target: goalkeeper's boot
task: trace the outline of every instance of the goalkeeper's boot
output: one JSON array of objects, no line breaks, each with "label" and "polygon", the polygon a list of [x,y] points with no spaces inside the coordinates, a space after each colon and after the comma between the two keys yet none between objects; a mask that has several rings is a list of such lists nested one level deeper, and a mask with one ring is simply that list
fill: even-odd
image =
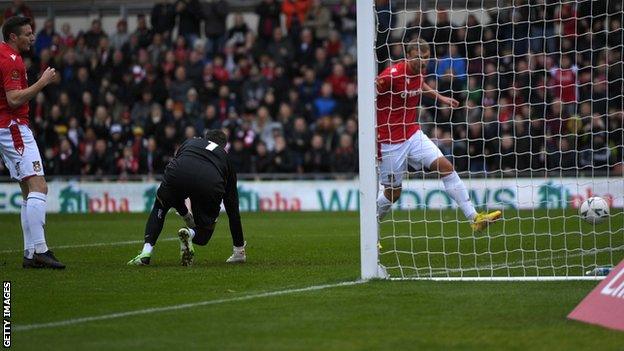
[{"label": "goalkeeper's boot", "polygon": [[141,253],[131,260],[127,262],[127,265],[146,266],[150,264],[151,254],[152,253],[147,253],[141,252]]},{"label": "goalkeeper's boot", "polygon": [[67,267],[56,258],[51,250],[49,250],[43,253],[35,253],[33,257],[34,262],[41,265],[45,268],[58,269],[64,269]]},{"label": "goalkeeper's boot", "polygon": [[485,229],[490,224],[501,218],[502,212],[499,210],[497,210],[492,212],[487,213],[487,212],[478,213],[475,217],[471,226],[474,231],[481,231]]},{"label": "goalkeeper's boot", "polygon": [[192,265],[194,256],[194,247],[192,242],[192,238],[191,231],[187,228],[181,228],[178,232],[178,236],[180,244],[180,248],[181,264],[183,266],[188,266]]},{"label": "goalkeeper's boot", "polygon": [[225,261],[228,263],[242,263],[246,262],[246,252],[245,254],[246,241],[242,247],[238,247],[234,246],[232,255]]}]

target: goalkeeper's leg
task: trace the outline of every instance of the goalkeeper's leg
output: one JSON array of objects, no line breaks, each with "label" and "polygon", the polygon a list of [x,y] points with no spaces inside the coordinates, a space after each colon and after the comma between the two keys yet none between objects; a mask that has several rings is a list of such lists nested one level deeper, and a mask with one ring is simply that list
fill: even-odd
[{"label": "goalkeeper's leg", "polygon": [[150,263],[152,251],[160,234],[162,231],[166,215],[170,207],[163,204],[158,197],[155,200],[153,207],[146,224],[145,235],[145,242],[141,252],[127,263],[129,265],[149,265]]},{"label": "goalkeeper's leg", "polygon": [[164,181],[159,187],[153,207],[146,223],[143,248],[139,254],[127,263],[130,265],[149,265],[153,249],[162,231],[167,213],[172,206],[182,215],[188,215],[188,210],[184,204],[184,196],[182,196],[167,184]]}]

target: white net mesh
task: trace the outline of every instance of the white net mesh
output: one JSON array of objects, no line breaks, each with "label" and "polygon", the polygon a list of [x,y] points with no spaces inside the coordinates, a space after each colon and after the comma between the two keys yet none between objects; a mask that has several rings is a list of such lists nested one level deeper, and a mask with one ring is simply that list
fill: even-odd
[{"label": "white net mesh", "polygon": [[[419,92],[417,124],[452,164],[465,184],[473,204],[480,211],[503,210],[502,219],[481,232],[474,232],[437,175],[419,168],[418,162],[410,162],[407,173],[391,175],[403,179],[401,195],[379,225],[380,261],[392,278],[483,277],[584,276],[597,267],[616,264],[624,258],[624,180],[622,176],[624,134],[622,1],[515,0],[511,1],[392,1],[376,1],[377,38],[376,49],[378,72],[406,61],[406,43],[414,39],[423,39],[429,44],[431,57],[423,75],[424,82],[442,95],[456,99],[460,107],[448,109],[440,100]],[[382,144],[401,144],[401,140],[393,140],[382,131],[398,127],[406,134],[416,122],[411,115],[410,85],[389,74],[390,83],[382,87],[377,81],[378,127],[380,168],[389,147]],[[610,204],[611,214],[604,222],[595,226],[582,221],[578,213],[579,205],[590,196],[601,196]],[[379,101],[385,93],[393,95],[385,107],[404,117],[380,123]],[[399,185],[384,180],[384,170],[380,169],[380,195],[385,186],[396,189]],[[407,79],[417,79],[418,73],[395,66],[401,69]]]}]

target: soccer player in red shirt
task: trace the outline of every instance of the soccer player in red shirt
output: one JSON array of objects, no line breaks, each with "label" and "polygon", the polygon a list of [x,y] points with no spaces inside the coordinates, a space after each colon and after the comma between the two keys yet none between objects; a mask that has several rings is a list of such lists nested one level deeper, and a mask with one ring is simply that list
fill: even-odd
[{"label": "soccer player in red shirt", "polygon": [[21,209],[21,221],[24,239],[24,268],[50,268],[61,269],[66,268],[47,247],[44,231],[46,208],[47,186],[44,176],[43,166],[38,148],[29,126],[28,112],[29,110],[28,101],[34,97],[55,78],[54,68],[47,68],[36,83],[29,87],[27,83],[26,71],[20,53],[30,50],[35,39],[31,26],[31,19],[24,17],[11,17],[4,22],[2,29],[4,42],[0,43],[0,80],[2,84],[0,88],[0,153],[12,177],[19,181],[23,198]]},{"label": "soccer player in red shirt", "polygon": [[439,173],[449,196],[454,199],[466,217],[472,221],[472,230],[482,230],[490,223],[501,217],[501,210],[488,213],[477,213],[469,198],[468,191],[449,160],[445,158],[439,149],[420,129],[418,122],[418,111],[421,94],[425,94],[443,104],[454,108],[459,106],[459,102],[452,98],[441,95],[424,82],[424,70],[430,55],[429,44],[420,38],[408,43],[405,48],[406,60],[387,68],[379,74],[376,80],[377,92],[377,138],[380,156],[379,166],[381,183],[384,187],[384,192],[377,199],[377,218],[382,219],[390,210],[393,202],[397,201],[401,194],[402,177],[407,170],[408,164],[416,168],[425,167]]}]

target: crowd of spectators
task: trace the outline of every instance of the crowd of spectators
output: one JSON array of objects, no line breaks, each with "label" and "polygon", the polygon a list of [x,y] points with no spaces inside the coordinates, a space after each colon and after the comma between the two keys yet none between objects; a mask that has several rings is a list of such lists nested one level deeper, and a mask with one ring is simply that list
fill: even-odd
[{"label": "crowd of spectators", "polygon": [[[342,0],[326,6],[319,0],[260,0],[254,10],[259,20],[254,29],[225,0],[156,2],[149,15],[138,15],[136,28],[129,29],[125,18],[120,18],[114,31],[106,34],[97,18],[89,28],[74,28],[63,22],[57,32],[52,18],[38,28],[33,53],[25,57],[30,85],[49,66],[57,68],[57,79],[31,101],[30,116],[48,175],[160,175],[181,141],[218,127],[228,133],[230,158],[239,173],[351,173],[357,171],[357,102],[355,44],[355,0]],[[490,12],[491,21],[483,26],[471,15],[464,26],[450,25],[448,11],[439,9],[435,25],[422,12],[412,11],[404,35],[392,36],[393,9],[389,0],[377,0],[378,19],[377,58],[381,68],[404,57],[400,40],[421,37],[432,43],[432,57],[426,81],[434,88],[461,101],[460,109],[435,108],[436,102],[423,98],[420,123],[447,156],[452,157],[459,171],[485,171],[523,168],[548,169],[604,166],[621,173],[624,116],[622,97],[622,9],[613,0],[603,9],[574,3],[547,0],[515,1],[516,8]],[[30,14],[30,9],[20,0],[15,0],[4,16]],[[226,26],[226,17],[233,16],[232,25]],[[9,174],[0,166],[0,174]]]},{"label": "crowd of spectators", "polygon": [[[436,102],[423,97],[420,123],[447,156],[453,159],[457,169],[475,172],[510,171],[565,171],[590,173],[599,170],[621,175],[623,170],[624,147],[623,62],[624,56],[623,1],[601,1],[519,0],[513,2],[514,6],[488,12],[490,23],[481,25],[474,15],[469,15],[464,26],[451,25],[449,13],[439,9],[433,24],[423,12],[415,12],[399,40],[422,38],[431,43],[435,60],[430,61],[426,81],[433,88],[460,101],[461,107],[457,109],[435,108]],[[377,54],[381,68],[404,57],[402,46],[392,39],[393,23],[391,2],[378,0],[379,19],[378,44]]]},{"label": "crowd of spectators", "polygon": [[[251,28],[241,13],[231,12],[227,0],[209,1],[188,0],[155,3],[150,15],[138,15],[136,28],[130,29],[126,19],[120,18],[114,32],[105,32],[99,19],[93,20],[90,28],[73,28],[67,23],[57,24],[61,30],[56,32],[54,20],[48,19],[37,31],[32,55],[25,55],[29,84],[33,83],[48,65],[57,69],[57,79],[32,100],[30,108],[31,127],[36,135],[48,175],[116,175],[122,177],[147,174],[161,174],[179,144],[187,138],[202,135],[206,129],[222,128],[229,136],[229,153],[235,168],[241,173],[352,173],[357,171],[357,137],[355,69],[355,3],[351,0],[330,7],[322,6],[320,1],[262,0],[254,9],[260,20],[256,28]],[[18,0],[6,11],[11,15],[27,15],[31,13],[26,4]],[[226,26],[227,16],[233,16],[233,25]]]}]

